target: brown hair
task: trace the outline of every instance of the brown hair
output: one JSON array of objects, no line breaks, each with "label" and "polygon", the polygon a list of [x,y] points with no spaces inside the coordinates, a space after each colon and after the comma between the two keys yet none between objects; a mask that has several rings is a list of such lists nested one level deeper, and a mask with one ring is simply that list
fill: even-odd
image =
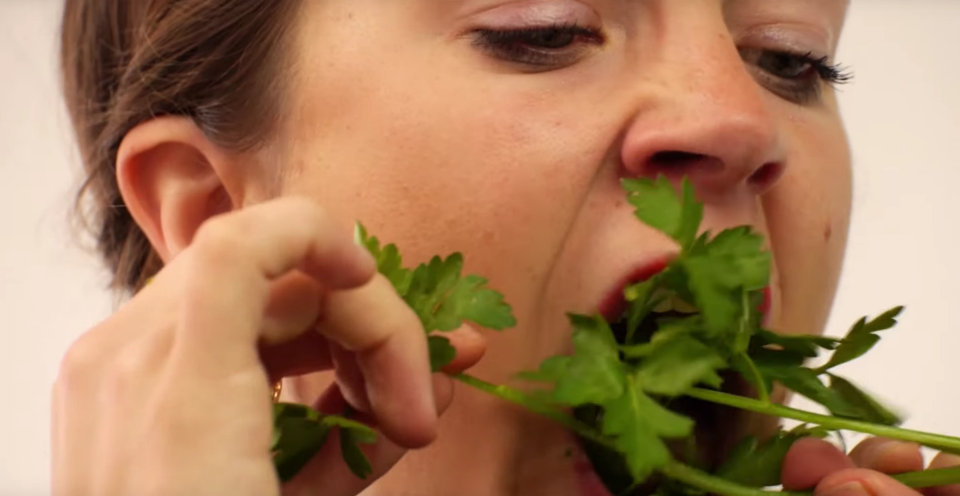
[{"label": "brown hair", "polygon": [[67,0],[62,21],[61,64],[65,98],[83,160],[86,178],[78,194],[76,207],[95,237],[98,249],[113,274],[113,288],[135,291],[162,266],[148,240],[124,206],[116,180],[116,154],[123,136],[138,124],[158,115],[189,115],[211,140],[233,150],[247,150],[262,145],[275,126],[280,107],[284,46],[298,0]]}]

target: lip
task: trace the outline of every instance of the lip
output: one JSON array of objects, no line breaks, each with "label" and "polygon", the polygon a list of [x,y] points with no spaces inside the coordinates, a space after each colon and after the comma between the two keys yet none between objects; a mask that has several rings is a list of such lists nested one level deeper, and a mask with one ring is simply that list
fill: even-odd
[{"label": "lip", "polygon": [[618,320],[626,308],[627,302],[624,300],[623,293],[626,288],[631,285],[646,281],[666,269],[673,258],[669,256],[664,256],[649,262],[639,265],[628,271],[613,289],[605,295],[598,306],[598,311],[603,318],[610,322],[614,322]]},{"label": "lip", "polygon": [[[734,430],[725,430],[722,424],[742,422],[741,415],[726,408],[721,408],[716,405],[701,405],[697,410],[704,413],[695,416],[697,423],[697,438],[703,441],[701,448],[705,450],[702,455],[712,463],[717,463],[721,460],[715,458],[732,448],[736,440]],[[605,295],[596,309],[603,318],[612,323],[619,321],[628,304],[623,295],[624,291],[628,286],[646,281],[664,271],[675,258],[671,256],[664,256],[636,265]],[[595,468],[580,445],[573,467],[576,478],[580,496],[614,496],[606,486]],[[761,290],[762,300],[757,309],[761,315],[762,326],[766,327],[771,319],[771,311],[774,305],[773,287],[769,285]],[[727,393],[742,395],[748,393],[748,386],[741,380],[724,376],[724,389]]]},{"label": "lip", "polygon": [[[614,288],[604,296],[597,308],[600,315],[609,322],[615,322],[619,320],[627,307],[627,303],[623,296],[624,291],[628,286],[646,281],[665,270],[672,261],[674,257],[664,256],[647,263],[639,265],[627,272],[626,276],[622,278]],[[773,301],[772,288],[768,285],[761,290],[763,299],[758,309],[762,320],[761,325],[766,327],[769,323]]]},{"label": "lip", "polygon": [[769,325],[771,317],[771,311],[773,303],[772,287],[768,285],[767,287],[763,288],[762,293],[763,299],[758,310],[761,315],[761,326],[766,327]]}]

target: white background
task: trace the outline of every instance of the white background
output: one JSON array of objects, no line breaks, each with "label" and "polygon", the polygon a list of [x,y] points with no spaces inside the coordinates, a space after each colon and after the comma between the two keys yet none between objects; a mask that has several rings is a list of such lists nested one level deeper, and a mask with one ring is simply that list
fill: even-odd
[{"label": "white background", "polygon": [[[960,182],[960,0],[860,0],[854,2],[839,59],[855,71],[856,81],[842,89],[841,99],[854,151],[857,189],[854,226],[843,283],[828,334],[842,334],[857,318],[904,303],[908,308],[900,324],[865,361],[846,367],[843,372],[911,414],[907,426],[960,436],[960,418],[954,410],[960,405],[960,327],[957,323],[960,270],[958,235],[960,202],[955,198]],[[0,240],[0,316],[3,322],[0,345],[0,495],[39,495],[49,493],[48,393],[62,352],[77,335],[110,312],[112,299],[102,288],[105,280],[95,259],[79,250],[66,225],[78,168],[61,103],[56,75],[56,39],[60,2],[51,0],[0,0]]]}]

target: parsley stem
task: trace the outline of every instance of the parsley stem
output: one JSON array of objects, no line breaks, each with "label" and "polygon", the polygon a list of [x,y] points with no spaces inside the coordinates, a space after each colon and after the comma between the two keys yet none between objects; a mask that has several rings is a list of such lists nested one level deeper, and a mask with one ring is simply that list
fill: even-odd
[{"label": "parsley stem", "polygon": [[930,469],[921,471],[897,474],[890,476],[908,487],[918,489],[932,487],[941,487],[960,483],[960,467],[948,467],[950,468]]},{"label": "parsley stem", "polygon": [[[687,394],[691,397],[740,409],[820,425],[831,429],[861,432],[941,448],[960,450],[960,438],[938,435],[817,414],[754,399],[705,389],[693,389]],[[621,450],[611,438],[606,436],[561,410],[519,390],[502,385],[493,384],[473,376],[461,373],[453,376],[456,380],[481,391],[518,405],[554,421],[580,436],[617,451]],[[672,461],[660,471],[665,476],[711,494],[727,496],[812,496],[809,492],[772,491],[744,486],[706,473],[676,461]],[[960,466],[899,474],[891,476],[907,486],[915,489],[960,483]]]},{"label": "parsley stem", "polygon": [[747,353],[741,353],[740,357],[748,369],[754,383],[760,401],[766,404],[771,404],[770,396],[767,390],[765,382],[762,375],[756,366],[755,362],[751,359]]},{"label": "parsley stem", "polygon": [[[663,475],[711,494],[726,496],[812,496],[809,492],[772,491],[748,487],[711,475],[674,460],[660,471]],[[960,482],[960,467],[950,467],[948,468],[935,469],[891,475],[890,477],[911,488],[917,489],[946,486]]]},{"label": "parsley stem", "polygon": [[671,479],[681,482],[687,485],[704,491],[709,494],[728,496],[810,496],[810,493],[798,492],[772,491],[744,486],[709,474],[679,462],[673,461],[659,471],[664,475]]},{"label": "parsley stem", "polygon": [[929,433],[825,415],[805,411],[771,403],[766,403],[750,398],[706,389],[696,388],[689,391],[686,395],[698,399],[771,416],[786,418],[822,426],[832,430],[846,430],[910,442],[937,449],[954,452],[960,452],[960,438]]},{"label": "parsley stem", "polygon": [[620,450],[611,438],[604,436],[588,425],[578,420],[572,416],[553,406],[545,403],[521,391],[502,385],[493,384],[473,376],[461,373],[453,376],[453,378],[477,389],[518,405],[557,422],[580,436],[615,450]]}]

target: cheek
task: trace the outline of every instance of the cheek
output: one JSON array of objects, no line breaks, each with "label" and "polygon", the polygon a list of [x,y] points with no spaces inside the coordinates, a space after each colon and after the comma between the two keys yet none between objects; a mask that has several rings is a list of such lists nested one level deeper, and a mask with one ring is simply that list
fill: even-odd
[{"label": "cheek", "polygon": [[[585,114],[573,105],[530,96],[505,88],[499,93],[476,82],[438,79],[425,86],[421,80],[405,80],[403,74],[419,74],[421,70],[353,74],[347,82],[325,81],[311,86],[317,88],[301,108],[302,119],[294,131],[298,173],[287,180],[287,192],[316,197],[344,223],[359,219],[380,239],[399,244],[409,264],[456,251],[464,252],[469,272],[482,274],[516,306],[521,323],[548,271],[605,155],[596,125],[572,117]],[[378,91],[370,91],[369,78],[380,80]]]},{"label": "cheek", "polygon": [[780,327],[783,332],[798,333],[823,332],[836,291],[847,241],[851,203],[851,172],[848,145],[836,117],[822,121],[794,121],[792,132],[794,161],[779,185],[764,200],[782,293]]}]

